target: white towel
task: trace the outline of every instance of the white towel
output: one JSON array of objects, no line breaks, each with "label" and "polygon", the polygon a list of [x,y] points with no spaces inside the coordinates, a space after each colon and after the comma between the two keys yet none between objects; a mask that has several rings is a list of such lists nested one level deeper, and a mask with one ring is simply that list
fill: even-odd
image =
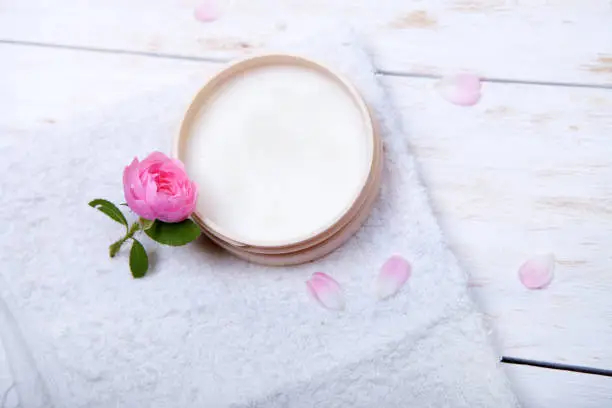
[{"label": "white towel", "polygon": [[[116,259],[108,259],[107,246],[122,233],[121,227],[87,206],[89,199],[103,197],[122,202],[121,172],[134,156],[169,147],[189,100],[203,81],[184,83],[153,96],[140,97],[106,112],[96,112],[65,127],[26,136],[11,136],[3,141],[0,219],[4,227],[1,233],[0,294],[18,323],[21,335],[9,326],[0,327],[3,341],[23,335],[28,347],[7,357],[11,366],[31,367],[31,372],[13,379],[23,408],[53,407],[189,408],[194,407],[513,407],[517,405],[466,288],[466,277],[446,245],[429,205],[396,111],[375,75],[371,60],[359,45],[349,40],[321,46],[313,42],[296,53],[319,59],[351,78],[371,105],[382,126],[385,149],[385,166],[382,193],[368,222],[346,245],[322,260],[296,267],[272,268],[245,263],[203,241],[179,249],[147,244],[152,254],[152,272],[140,281],[130,276],[125,249]],[[381,302],[376,301],[371,285],[383,261],[397,252],[413,263],[413,276],[397,297]],[[325,311],[307,297],[304,282],[316,270],[335,276],[345,290],[347,309],[339,313]]]}]

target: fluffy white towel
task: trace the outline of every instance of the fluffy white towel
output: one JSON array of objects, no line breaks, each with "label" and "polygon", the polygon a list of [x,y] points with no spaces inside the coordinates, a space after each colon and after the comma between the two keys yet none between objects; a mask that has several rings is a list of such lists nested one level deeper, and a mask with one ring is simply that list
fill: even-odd
[{"label": "fluffy white towel", "polygon": [[[4,345],[23,335],[28,347],[7,355],[11,367],[21,367],[12,378],[23,408],[47,407],[199,407],[513,407],[517,405],[467,292],[465,275],[445,245],[417,172],[394,108],[377,79],[370,59],[359,46],[350,41],[324,46],[312,44],[298,52],[321,59],[353,80],[373,108],[382,126],[386,153],[383,188],[378,203],[366,225],[346,245],[323,260],[297,267],[273,268],[244,263],[204,242],[176,249],[151,246],[154,272],[142,280],[131,279],[124,250],[118,259],[108,259],[107,246],[122,233],[120,227],[86,205],[91,198],[106,197],[121,203],[121,170],[135,156],[168,147],[192,94],[202,82],[183,84],[154,96],[140,97],[109,112],[97,112],[61,130],[3,139],[0,218],[1,224],[0,295],[17,321],[21,335],[9,325],[0,327]],[[393,253],[401,254],[413,263],[413,277],[396,298],[377,303],[371,285],[382,263]],[[335,277],[344,287],[348,309],[340,313],[327,312],[307,298],[304,281],[314,271],[323,271]]]}]

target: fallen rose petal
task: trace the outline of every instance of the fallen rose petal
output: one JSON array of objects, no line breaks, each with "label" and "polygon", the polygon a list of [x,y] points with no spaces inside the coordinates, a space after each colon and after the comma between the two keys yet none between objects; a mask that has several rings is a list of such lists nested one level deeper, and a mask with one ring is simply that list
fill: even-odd
[{"label": "fallen rose petal", "polygon": [[438,91],[444,99],[454,104],[462,106],[469,106],[474,105],[480,100],[481,94],[481,82],[478,76],[471,74],[459,74],[443,77],[437,85]]},{"label": "fallen rose petal", "polygon": [[218,7],[213,1],[209,0],[202,3],[194,9],[194,16],[198,21],[203,22],[210,22],[215,21],[218,17],[219,12]]},{"label": "fallen rose petal", "polygon": [[343,310],[345,307],[344,297],[339,283],[329,276],[320,272],[316,272],[312,276],[306,283],[308,291],[312,298],[324,307],[331,310]]},{"label": "fallen rose petal", "polygon": [[380,300],[385,299],[394,295],[399,291],[409,278],[411,275],[412,268],[409,262],[401,256],[396,255],[389,258],[383,265],[378,276],[376,284],[377,295]]},{"label": "fallen rose petal", "polygon": [[537,256],[525,262],[519,269],[519,278],[524,286],[530,289],[541,289],[547,287],[552,280],[554,273],[554,269],[555,259],[553,254],[543,255]]}]

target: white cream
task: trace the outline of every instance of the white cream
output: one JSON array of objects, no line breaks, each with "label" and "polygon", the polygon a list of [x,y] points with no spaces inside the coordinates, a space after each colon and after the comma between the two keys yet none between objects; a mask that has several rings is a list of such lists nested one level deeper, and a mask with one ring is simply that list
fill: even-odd
[{"label": "white cream", "polygon": [[193,125],[182,154],[189,175],[199,186],[198,211],[209,225],[229,238],[251,245],[280,245],[298,242],[326,229],[343,215],[361,191],[370,169],[372,152],[372,140],[363,113],[349,92],[338,83],[317,71],[297,66],[286,65],[260,68],[239,75],[221,87],[201,109]]}]

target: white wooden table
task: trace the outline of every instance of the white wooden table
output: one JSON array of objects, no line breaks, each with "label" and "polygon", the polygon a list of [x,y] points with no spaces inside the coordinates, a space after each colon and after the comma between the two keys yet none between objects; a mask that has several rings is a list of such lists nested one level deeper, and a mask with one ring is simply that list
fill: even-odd
[{"label": "white wooden table", "polygon": [[[411,0],[378,2],[367,0],[235,0],[223,4],[223,13],[217,22],[204,24],[193,19],[194,0],[29,0],[0,1],[0,130],[3,137],[18,137],[20,133],[71,121],[71,117],[190,76],[203,78],[219,65],[215,61],[257,51],[273,38],[338,19],[347,20],[362,33],[374,52],[378,67],[400,108],[434,206],[448,240],[472,278],[473,292],[494,329],[500,351],[505,356],[607,369],[612,369],[612,3],[608,0]],[[504,365],[525,407],[612,407],[612,377],[524,366]],[[486,77],[481,103],[470,109],[447,104],[432,89],[436,76],[466,70]],[[516,279],[517,268],[526,258],[541,252],[554,252],[558,259],[556,278],[549,290],[527,292]]]}]

